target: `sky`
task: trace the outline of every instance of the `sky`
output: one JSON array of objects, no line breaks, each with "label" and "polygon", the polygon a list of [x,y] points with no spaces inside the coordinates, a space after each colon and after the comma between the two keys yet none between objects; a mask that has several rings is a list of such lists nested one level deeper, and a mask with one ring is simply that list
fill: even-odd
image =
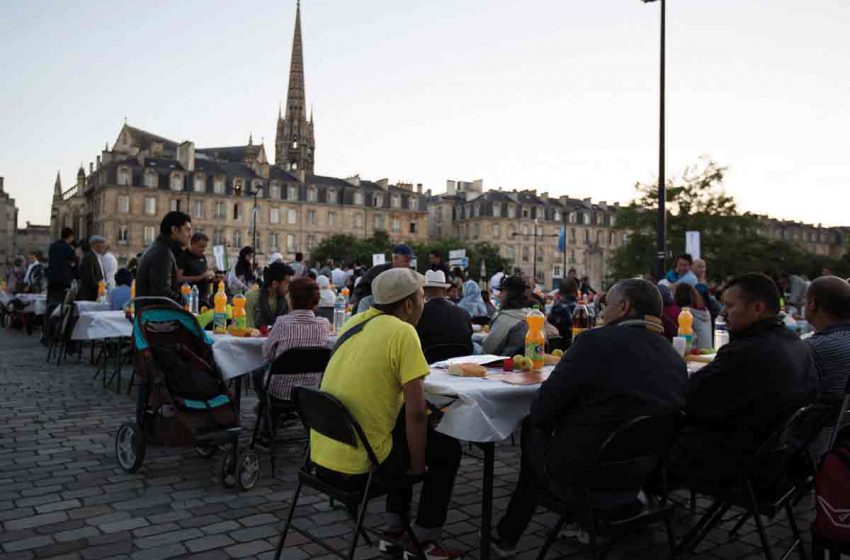
[{"label": "sky", "polygon": [[[484,180],[485,188],[534,189],[551,195],[625,202],[635,198],[634,183],[654,181],[657,175],[659,4],[630,0],[302,0],[302,18],[307,102],[315,109],[316,173],[420,183],[436,193],[445,191],[446,180]],[[0,0],[0,76],[0,175],[20,208],[19,222],[47,223],[57,169],[65,189],[72,185],[80,163],[93,162],[107,141],[111,147],[124,122],[177,141],[192,140],[198,147],[246,144],[249,135],[265,144],[271,159],[278,107],[285,100],[295,14],[295,0],[257,0],[248,3],[229,0]],[[676,176],[704,155],[729,168],[725,187],[743,210],[827,225],[850,225],[850,164],[847,135],[850,130],[849,2],[843,0],[667,0],[667,176]]]}]

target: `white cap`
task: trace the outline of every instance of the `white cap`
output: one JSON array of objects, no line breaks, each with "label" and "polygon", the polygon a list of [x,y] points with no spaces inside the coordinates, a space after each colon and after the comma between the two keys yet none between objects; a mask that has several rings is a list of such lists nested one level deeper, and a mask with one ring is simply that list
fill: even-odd
[{"label": "white cap", "polygon": [[424,276],[411,269],[405,268],[393,268],[379,274],[372,282],[372,288],[373,302],[380,305],[395,303],[409,296],[424,286],[426,281]]}]

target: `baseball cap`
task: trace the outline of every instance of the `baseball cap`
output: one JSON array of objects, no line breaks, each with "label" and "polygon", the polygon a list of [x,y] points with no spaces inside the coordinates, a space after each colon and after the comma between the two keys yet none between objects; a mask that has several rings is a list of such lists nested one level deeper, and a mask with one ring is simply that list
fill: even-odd
[{"label": "baseball cap", "polygon": [[393,249],[392,254],[410,257],[414,257],[414,253],[410,246],[406,244],[398,244]]},{"label": "baseball cap", "polygon": [[373,299],[373,303],[381,305],[395,303],[409,296],[425,285],[426,281],[425,277],[412,269],[404,268],[394,268],[381,273],[371,283]]},{"label": "baseball cap", "polygon": [[89,239],[89,244],[100,243],[105,243],[106,241],[105,237],[104,237],[100,235],[92,235]]},{"label": "baseball cap", "polygon": [[427,270],[424,277],[426,281],[424,287],[447,288],[451,285],[446,281],[445,273],[441,270]]},{"label": "baseball cap", "polygon": [[269,263],[277,262],[279,261],[283,261],[284,259],[283,255],[279,252],[274,252],[270,255],[269,259]]}]

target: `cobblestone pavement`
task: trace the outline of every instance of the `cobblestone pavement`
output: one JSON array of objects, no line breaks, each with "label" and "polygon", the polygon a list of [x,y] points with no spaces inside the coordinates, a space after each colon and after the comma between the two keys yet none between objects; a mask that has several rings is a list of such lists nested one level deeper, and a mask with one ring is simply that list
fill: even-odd
[{"label": "cobblestone pavement", "polygon": [[[0,557],[7,559],[54,558],[110,558],[157,559],[175,557],[207,558],[271,558],[292,489],[302,450],[297,444],[278,448],[277,477],[272,479],[267,457],[262,457],[263,476],[251,492],[226,491],[218,482],[219,459],[206,460],[185,448],[149,448],[144,466],[135,474],[125,474],[116,464],[113,448],[117,427],[134,414],[132,398],[104,389],[92,377],[95,368],[74,358],[60,367],[45,363],[46,349],[38,343],[38,335],[29,337],[16,331],[0,331],[0,527]],[[343,509],[331,507],[327,499],[308,491],[302,495],[284,555],[287,560],[337,557],[346,547],[352,528]],[[470,551],[467,557],[476,557],[480,512],[481,464],[474,451],[466,451],[454,494],[450,515],[445,531],[447,545]],[[761,558],[755,526],[749,521],[736,539],[729,539],[725,529],[715,530],[693,558]],[[620,540],[608,558],[666,558],[664,530],[647,530]],[[517,477],[518,448],[505,444],[497,449],[495,496],[496,519],[505,506]],[[539,514],[520,543],[518,559],[534,559],[546,529],[555,522],[551,514]],[[558,542],[548,557],[590,557],[576,542]],[[790,541],[790,531],[783,521],[769,524],[768,532],[777,547]],[[677,534],[681,536],[693,522],[685,507],[677,512]],[[366,523],[371,533],[379,529],[381,504],[374,503]],[[812,517],[810,499],[800,505],[800,523],[806,533]],[[374,548],[361,544],[358,560],[379,556]],[[243,424],[251,427],[251,398],[245,400]]]}]

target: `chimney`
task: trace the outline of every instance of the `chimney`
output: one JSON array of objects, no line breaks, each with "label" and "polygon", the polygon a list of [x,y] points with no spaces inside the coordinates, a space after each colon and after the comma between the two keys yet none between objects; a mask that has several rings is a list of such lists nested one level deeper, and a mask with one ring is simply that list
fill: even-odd
[{"label": "chimney", "polygon": [[177,146],[177,160],[186,171],[190,172],[194,172],[195,156],[195,147],[193,142],[189,141],[185,141]]},{"label": "chimney", "polygon": [[588,206],[592,206],[592,199],[589,197],[583,199],[583,203]]},{"label": "chimney", "polygon": [[422,183],[418,183],[417,182],[416,187],[417,194],[422,194],[423,190],[423,185]]},{"label": "chimney", "polygon": [[452,180],[447,180],[446,183],[446,193],[449,195],[455,195],[457,191],[456,188],[456,182]]},{"label": "chimney", "polygon": [[376,181],[377,186],[383,190],[387,190],[389,185],[388,178],[383,178]]},{"label": "chimney", "polygon": [[101,169],[101,157],[99,154],[96,158],[96,167],[98,171]]},{"label": "chimney", "polygon": [[544,200],[545,201],[549,198],[549,194],[548,192],[544,192],[540,194],[540,198]]},{"label": "chimney", "polygon": [[3,192],[4,182],[4,177],[0,176],[0,192]]},{"label": "chimney", "polygon": [[360,177],[359,175],[355,175],[346,179],[344,180],[353,186],[358,187],[360,186]]},{"label": "chimney", "polygon": [[304,169],[301,169],[297,170],[297,176],[300,183],[305,183],[306,181],[306,172]]},{"label": "chimney", "polygon": [[95,163],[91,162],[89,164],[89,173],[90,175],[93,174],[94,170],[94,164]]}]

